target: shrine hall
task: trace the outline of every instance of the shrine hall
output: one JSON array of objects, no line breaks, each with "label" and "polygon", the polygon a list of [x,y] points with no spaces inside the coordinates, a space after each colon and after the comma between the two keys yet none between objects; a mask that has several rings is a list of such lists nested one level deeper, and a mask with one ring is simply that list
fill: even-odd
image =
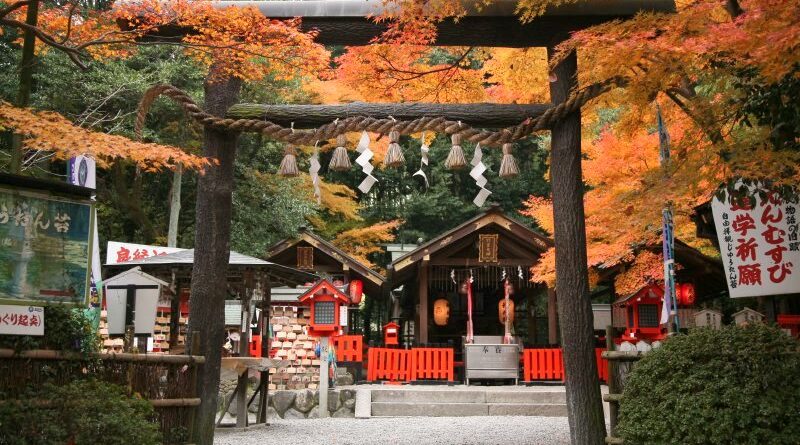
[{"label": "shrine hall", "polygon": [[[483,336],[500,336],[504,334],[503,304],[506,279],[510,285],[512,334],[529,344],[553,344],[558,342],[555,293],[542,284],[537,284],[530,270],[553,244],[551,239],[511,218],[495,205],[472,219],[420,245],[416,249],[397,258],[388,267],[388,280],[392,285],[391,298],[394,303],[390,318],[401,326],[403,341],[407,344],[448,344],[460,351],[467,324],[470,300],[472,304],[473,334]],[[469,294],[465,290],[467,284],[472,285]],[[539,311],[544,317],[537,317],[537,306]]]}]

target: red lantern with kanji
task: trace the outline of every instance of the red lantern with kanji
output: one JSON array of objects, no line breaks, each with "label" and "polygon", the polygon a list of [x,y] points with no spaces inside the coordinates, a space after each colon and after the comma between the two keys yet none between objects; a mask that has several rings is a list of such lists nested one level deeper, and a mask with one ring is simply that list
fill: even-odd
[{"label": "red lantern with kanji", "polygon": [[319,337],[326,336],[333,336],[337,334],[341,328],[340,309],[341,305],[348,305],[350,301],[349,297],[342,292],[327,280],[321,280],[305,293],[298,298],[300,303],[310,305],[311,311],[311,316],[308,326],[308,334]]},{"label": "red lantern with kanji", "polygon": [[351,304],[356,305],[360,303],[362,299],[363,293],[363,282],[360,280],[352,280],[349,284],[349,293]]},{"label": "red lantern with kanji", "polygon": [[678,303],[682,306],[692,306],[696,300],[696,296],[694,286],[692,283],[683,283],[678,285],[677,291],[677,295]]}]

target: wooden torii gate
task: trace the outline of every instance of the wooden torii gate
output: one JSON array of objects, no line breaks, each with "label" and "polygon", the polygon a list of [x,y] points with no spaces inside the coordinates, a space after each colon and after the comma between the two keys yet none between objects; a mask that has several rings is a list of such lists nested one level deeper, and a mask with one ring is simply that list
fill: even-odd
[{"label": "wooden torii gate", "polygon": [[[527,105],[472,104],[468,105],[406,104],[290,105],[277,106],[236,105],[242,81],[235,79],[219,79],[206,83],[204,110],[175,94],[173,99],[184,100],[184,110],[205,125],[204,156],[217,157],[219,165],[198,178],[196,256],[192,279],[190,320],[209,329],[220,327],[225,289],[214,281],[225,271],[229,250],[231,197],[237,136],[240,131],[257,131],[284,140],[289,140],[279,128],[271,133],[252,125],[256,120],[300,129],[318,127],[319,140],[352,130],[329,123],[334,119],[351,116],[409,119],[434,116],[485,128],[497,128],[538,118],[569,102],[577,87],[577,59],[574,52],[553,68],[554,81],[550,83],[551,104]],[[565,381],[572,443],[600,445],[604,442],[605,426],[593,349],[592,314],[588,283],[580,144],[580,102],[577,109],[568,109],[546,124],[552,135],[551,174],[554,212],[558,305],[566,374]],[[675,9],[673,0],[593,0],[552,9],[527,24],[521,24],[515,12],[517,0],[496,0],[479,11],[472,9],[457,22],[446,20],[438,24],[437,46],[546,47],[552,56],[552,48],[574,31],[611,20],[628,18],[640,11],[671,12]],[[217,7],[256,7],[273,19],[301,17],[303,29],[319,31],[315,42],[328,45],[367,45],[385,29],[385,25],[375,23],[366,16],[380,14],[383,4],[382,0],[327,0],[323,1],[218,1]],[[219,376],[207,371],[201,381],[203,404],[199,410],[200,436],[197,443],[210,443]],[[219,345],[223,340],[210,333],[202,350],[209,363],[219,359]],[[237,125],[232,123],[242,118],[251,120]],[[293,138],[301,143],[302,134]]]}]

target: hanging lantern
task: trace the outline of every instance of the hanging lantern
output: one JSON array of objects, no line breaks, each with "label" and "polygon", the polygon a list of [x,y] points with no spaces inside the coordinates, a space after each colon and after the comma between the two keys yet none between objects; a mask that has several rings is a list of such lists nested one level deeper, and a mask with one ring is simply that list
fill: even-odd
[{"label": "hanging lantern", "polygon": [[450,313],[450,305],[448,300],[443,298],[439,298],[434,302],[433,311],[434,323],[438,326],[444,326],[448,324]]},{"label": "hanging lantern", "polygon": [[334,151],[328,168],[333,171],[346,171],[351,168],[351,164],[346,147],[345,146],[347,142],[346,136],[344,134],[337,136],[336,142],[337,146]]},{"label": "hanging lantern", "polygon": [[515,159],[512,153],[513,148],[513,144],[506,143],[502,145],[503,155],[500,167],[499,174],[500,178],[511,178],[516,176],[520,173]]},{"label": "hanging lantern", "polygon": [[400,167],[405,163],[405,159],[398,141],[399,141],[399,132],[394,130],[389,133],[390,142],[384,161],[384,165],[387,167]]},{"label": "hanging lantern", "polygon": [[285,150],[285,154],[281,162],[278,172],[279,175],[288,177],[299,176],[299,171],[297,166],[296,153],[295,148],[291,146],[287,146]]},{"label": "hanging lantern", "polygon": [[677,292],[678,303],[683,306],[690,306],[695,303],[696,297],[694,286],[692,283],[683,283],[678,285]]},{"label": "hanging lantern", "polygon": [[457,134],[453,134],[451,137],[452,145],[451,149],[445,162],[445,168],[452,170],[457,170],[466,166],[467,164],[461,145],[461,135]]},{"label": "hanging lantern", "polygon": [[351,304],[356,305],[360,303],[363,295],[363,282],[360,280],[351,280],[349,286],[349,295],[351,300]]},{"label": "hanging lantern", "polygon": [[[505,324],[506,322],[505,315],[506,317],[506,299],[504,298],[498,302],[498,319],[501,324]],[[515,304],[512,299],[508,299],[508,308],[509,320],[512,325],[514,323],[515,315],[514,313],[515,309]]]}]

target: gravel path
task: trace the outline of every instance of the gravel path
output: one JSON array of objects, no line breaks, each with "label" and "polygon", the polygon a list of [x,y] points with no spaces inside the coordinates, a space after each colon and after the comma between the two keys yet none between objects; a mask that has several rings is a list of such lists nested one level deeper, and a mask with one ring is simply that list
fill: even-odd
[{"label": "gravel path", "polygon": [[244,431],[228,431],[218,428],[214,443],[218,445],[255,445],[268,444],[339,445],[350,444],[367,445],[371,444],[380,445],[397,443],[419,445],[471,444],[502,445],[537,444],[558,445],[569,444],[569,430],[567,418],[549,417],[498,417],[423,417],[401,418],[276,420],[266,427],[257,426]]}]

